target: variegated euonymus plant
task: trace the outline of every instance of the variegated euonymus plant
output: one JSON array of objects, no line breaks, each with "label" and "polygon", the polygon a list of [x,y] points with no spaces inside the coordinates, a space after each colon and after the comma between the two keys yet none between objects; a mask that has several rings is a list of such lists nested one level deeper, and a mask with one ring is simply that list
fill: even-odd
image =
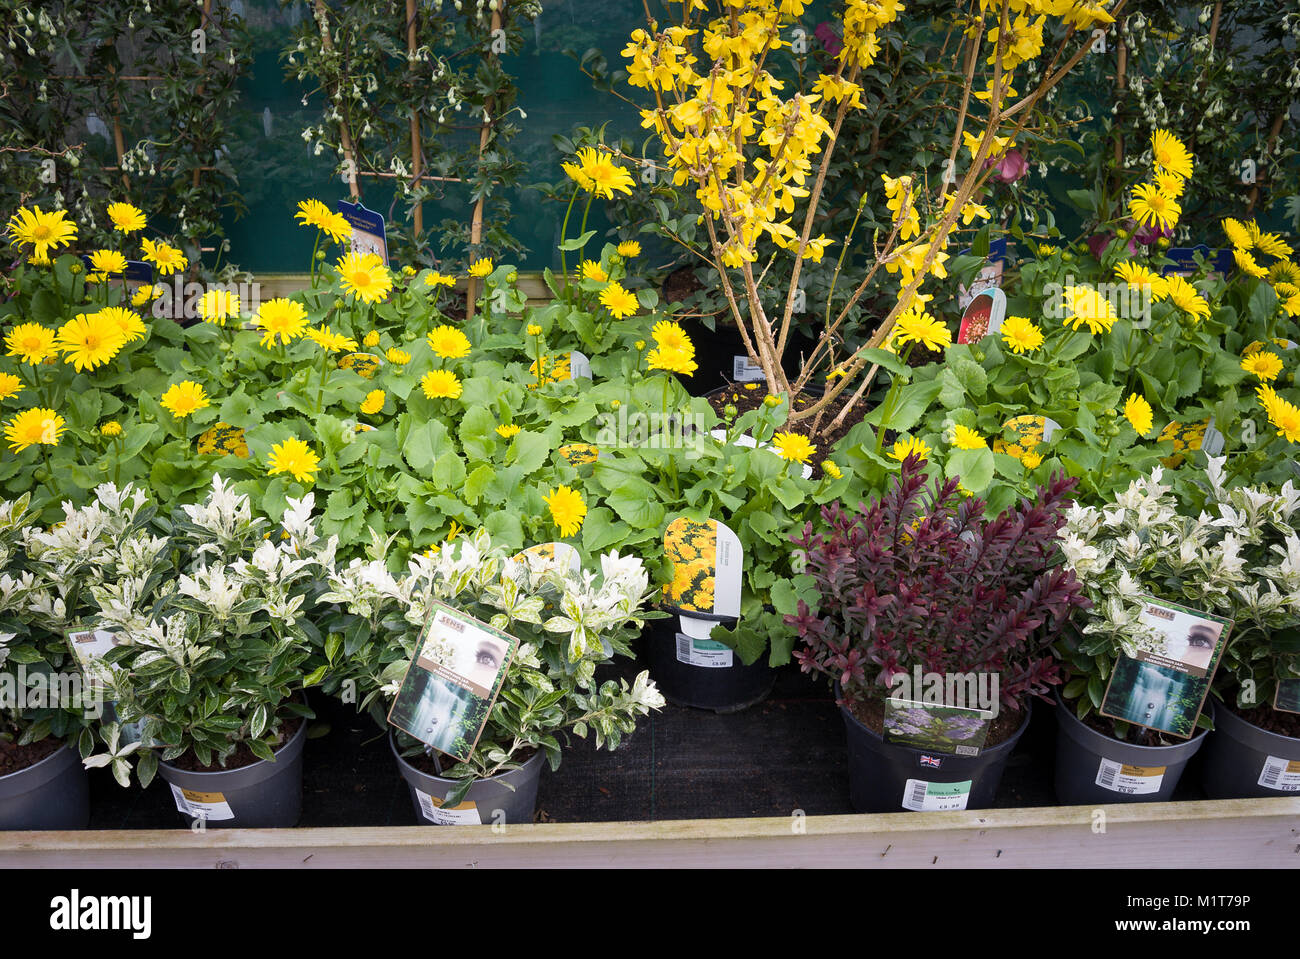
[{"label": "variegated euonymus plant", "polygon": [[[292,716],[313,717],[300,692],[320,679],[324,669],[311,661],[320,638],[310,618],[335,554],[336,538],[321,539],[315,527],[313,494],[290,500],[278,527],[251,511],[249,500],[217,476],[204,504],[180,507],[173,516],[167,550],[157,552],[152,567],[130,570],[92,586],[99,626],[114,631],[120,644],[93,671],[115,701],[119,723],[106,724],[102,733],[107,751],[87,759],[87,765],[111,765],[120,783],[129,782],[129,760],[134,758],[141,784],[149,784],[160,760],[167,762],[191,751],[202,766],[224,766],[242,743],[258,758],[274,762],[274,751],[285,739],[285,721]],[[141,744],[125,743],[124,729],[138,723]]]},{"label": "variegated euonymus plant", "polygon": [[[444,776],[462,780],[448,801],[458,801],[474,780],[517,768],[522,749],[543,749],[553,769],[560,764],[561,746],[556,734],[568,729],[580,737],[593,733],[598,747],[616,748],[622,736],[633,731],[637,719],[665,702],[645,671],[629,685],[625,680],[596,683],[595,670],[618,655],[632,655],[627,643],[642,627],[650,594],[648,575],[640,560],[611,553],[601,557],[601,571],[574,571],[561,561],[524,554],[514,560],[481,529],[427,554],[413,556],[404,574],[394,577],[381,560],[356,561],[334,573],[322,601],[341,604],[346,611],[330,624],[325,649],[330,666],[325,688],[369,711],[381,727],[418,646],[435,602],[442,602],[519,638],[520,642],[486,726],[468,762],[445,761]],[[399,733],[405,756],[418,754],[425,747]]]},{"label": "variegated euonymus plant", "polygon": [[1147,595],[1231,618],[1235,623],[1215,681],[1215,691],[1234,698],[1240,708],[1271,704],[1278,678],[1300,677],[1300,514],[1300,493],[1289,480],[1280,487],[1227,487],[1223,457],[1209,457],[1204,482],[1194,489],[1198,507],[1178,499],[1159,467],[1100,507],[1073,506],[1061,538],[1066,560],[1084,584],[1094,605],[1091,612],[1078,614],[1082,632],[1066,640],[1064,651],[1073,665],[1074,677],[1063,692],[1067,699],[1078,697],[1077,712],[1081,718],[1101,703],[1109,674],[1119,654],[1161,649],[1159,641],[1139,619]]},{"label": "variegated euonymus plant", "polygon": [[149,528],[155,512],[141,491],[105,484],[95,490],[95,499],[81,509],[64,502],[64,520],[47,528],[38,525],[27,495],[0,504],[0,737],[24,745],[52,736],[77,744],[84,759],[94,750],[93,730],[102,715],[103,698],[89,684],[69,646],[67,629],[89,618],[94,611],[93,589],[109,580],[144,584],[167,543]]}]

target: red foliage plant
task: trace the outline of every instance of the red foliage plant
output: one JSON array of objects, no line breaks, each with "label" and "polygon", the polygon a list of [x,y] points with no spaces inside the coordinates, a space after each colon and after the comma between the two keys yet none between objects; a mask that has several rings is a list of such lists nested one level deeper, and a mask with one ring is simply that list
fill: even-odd
[{"label": "red foliage plant", "polygon": [[957,477],[932,485],[926,480],[920,456],[906,458],[894,486],[883,496],[853,511],[836,502],[821,509],[828,532],[814,532],[810,522],[793,542],[807,553],[806,572],[815,578],[820,594],[820,616],[801,601],[796,615],[786,615],[787,624],[796,627],[803,647],[794,654],[803,671],[823,674],[840,681],[844,704],[889,696],[891,677],[919,666],[925,673],[997,673],[1001,704],[1020,710],[1028,694],[1043,697],[1065,678],[1050,646],[1074,608],[1091,606],[1073,572],[1060,565],[1057,539],[1076,481],[1058,473],[1036,495],[988,521],[983,500],[959,493]]}]

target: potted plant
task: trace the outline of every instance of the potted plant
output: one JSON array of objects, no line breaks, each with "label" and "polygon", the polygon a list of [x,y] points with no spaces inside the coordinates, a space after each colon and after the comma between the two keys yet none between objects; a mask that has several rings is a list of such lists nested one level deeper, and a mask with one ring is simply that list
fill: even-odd
[{"label": "potted plant", "polygon": [[[1211,717],[1202,710],[1220,661],[1232,666],[1214,685],[1242,709],[1251,693],[1247,680],[1258,681],[1271,691],[1280,664],[1272,646],[1295,621],[1285,557],[1290,515],[1296,506],[1293,488],[1225,490],[1222,458],[1208,458],[1208,489],[1197,496],[1198,503],[1180,502],[1160,466],[1099,506],[1074,506],[1062,539],[1067,562],[1083,583],[1094,606],[1079,628],[1062,636],[1061,651],[1071,664],[1072,678],[1061,692],[1056,779],[1057,796],[1065,803],[1156,801],[1171,798],[1188,760],[1205,745]],[[1275,564],[1275,546],[1283,549],[1283,564]],[[1213,710],[1216,716],[1231,711],[1226,707]]]},{"label": "potted plant", "polygon": [[1058,474],[1035,497],[988,520],[982,500],[962,496],[957,478],[929,483],[920,456],[909,455],[888,492],[856,510],[834,503],[822,509],[823,530],[815,532],[810,522],[797,541],[820,595],[816,611],[803,602],[788,622],[797,629],[801,647],[794,654],[802,669],[832,678],[848,736],[851,801],[863,812],[980,808],[992,803],[1007,758],[1028,724],[1033,696],[1044,697],[1063,677],[1050,645],[1072,611],[1086,604],[1074,574],[1058,565],[1058,536],[1074,481]]},{"label": "potted plant", "polygon": [[336,546],[336,539],[321,540],[315,528],[313,495],[291,500],[277,527],[252,513],[249,500],[217,476],[204,504],[180,507],[173,517],[168,547],[148,564],[122,561],[120,578],[93,587],[99,627],[115,634],[119,645],[97,663],[104,683],[116,702],[117,721],[103,727],[105,751],[86,761],[118,768],[133,761],[141,784],[147,786],[157,772],[170,786],[179,812],[217,827],[285,827],[295,825],[301,810],[302,751],[312,713],[301,693],[323,675],[323,664],[313,668],[312,657],[318,634],[310,619]]},{"label": "potted plant", "polygon": [[647,574],[639,560],[612,553],[602,556],[600,572],[578,569],[577,552],[565,544],[549,544],[511,557],[482,529],[427,553],[411,556],[406,573],[396,578],[382,560],[356,561],[333,572],[323,602],[338,603],[343,611],[331,621],[324,648],[330,666],[324,687],[370,713],[383,729],[435,609],[445,606],[519,639],[480,734],[462,761],[441,754],[406,733],[393,731],[392,744],[418,819],[437,824],[531,822],[544,758],[555,770],[562,758],[561,734],[594,735],[597,748],[615,749],[639,719],[664,701],[644,671],[632,681],[597,680],[596,669],[631,653],[627,642],[641,628],[649,595]]}]

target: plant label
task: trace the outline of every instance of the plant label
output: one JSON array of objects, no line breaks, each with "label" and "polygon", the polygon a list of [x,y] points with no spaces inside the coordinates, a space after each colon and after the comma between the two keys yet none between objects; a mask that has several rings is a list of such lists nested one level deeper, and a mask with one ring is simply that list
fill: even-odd
[{"label": "plant label", "polygon": [[593,380],[592,371],[590,359],[583,353],[575,350],[568,354],[571,379],[582,379]]},{"label": "plant label", "polygon": [[174,784],[169,783],[178,811],[193,818],[208,821],[232,820],[236,817],[223,794],[219,792],[203,792],[181,788]]},{"label": "plant label", "polygon": [[1136,795],[1157,793],[1161,787],[1167,767],[1144,767],[1125,764],[1102,758],[1095,783],[1104,788],[1121,794]]},{"label": "plant label", "polygon": [[937,783],[914,779],[907,779],[901,802],[902,808],[913,811],[953,811],[966,809],[973,780]]},{"label": "plant label", "polygon": [[978,343],[984,336],[996,334],[1000,329],[1006,314],[1006,298],[1004,292],[994,286],[973,294],[965,308],[959,329],[957,342],[963,344]]},{"label": "plant label", "polygon": [[709,639],[694,638],[679,632],[676,636],[676,657],[679,662],[688,665],[707,668],[728,668],[734,664],[734,651],[722,643]]},{"label": "plant label", "polygon": [[468,760],[481,734],[518,644],[518,639],[441,603],[435,603],[428,623],[389,714],[387,722],[429,746],[460,761]]},{"label": "plant label", "polygon": [[1121,655],[1113,671],[1099,713],[1105,716],[1185,739],[1191,739],[1214,673],[1232,627],[1232,621],[1216,615],[1197,611],[1153,597],[1145,597],[1134,638],[1138,649],[1136,657]]},{"label": "plant label", "polygon": [[354,204],[340,199],[337,204],[338,211],[352,226],[350,245],[351,252],[363,254],[374,253],[378,255],[386,266],[389,262],[387,249],[385,219],[381,214],[367,209],[359,202]]},{"label": "plant label", "polygon": [[482,825],[482,818],[474,801],[464,801],[453,807],[447,807],[444,800],[433,796],[417,789],[415,792],[424,818],[433,823],[440,825]]},{"label": "plant label", "polygon": [[1282,758],[1269,755],[1266,759],[1257,784],[1264,787],[1284,792],[1300,792],[1300,761]]},{"label": "plant label", "polygon": [[673,570],[673,582],[664,590],[665,598],[675,605],[680,615],[682,632],[694,639],[708,639],[716,621],[691,617],[691,611],[713,616],[739,618],[743,562],[743,548],[736,533],[712,518],[703,521],[678,516],[665,529],[664,552]]},{"label": "plant label", "polygon": [[[1006,264],[1008,247],[1007,238],[1003,238],[990,242],[987,262],[972,281],[969,287],[958,285],[958,309],[965,311],[978,294],[988,289],[1000,286]],[[972,251],[968,248],[961,253],[969,255]],[[997,331],[995,329],[988,329],[989,334]]]},{"label": "plant label", "polygon": [[884,735],[885,742],[936,752],[962,756],[978,756],[988,735],[992,718],[990,714],[981,709],[928,703],[891,696],[885,700]]},{"label": "plant label", "polygon": [[[75,627],[66,632],[67,641],[70,649],[83,668],[89,667],[92,662],[100,659],[110,651],[119,645],[116,634],[108,630],[95,627]],[[88,689],[102,689],[102,683],[88,672],[86,678]]]},{"label": "plant label", "polygon": [[1211,267],[1210,278],[1226,275],[1234,269],[1235,263],[1230,249],[1211,251],[1207,245],[1201,244],[1195,247],[1171,248],[1165,252],[1165,258],[1173,262],[1161,267],[1161,275],[1177,274],[1184,277],[1191,277],[1197,272],[1196,256],[1200,256],[1205,264]]},{"label": "plant label", "polygon": [[733,355],[733,381],[739,383],[764,381],[765,377],[761,367],[747,355]]},{"label": "plant label", "polygon": [[1273,705],[1274,710],[1295,713],[1300,713],[1300,679],[1278,680]]}]

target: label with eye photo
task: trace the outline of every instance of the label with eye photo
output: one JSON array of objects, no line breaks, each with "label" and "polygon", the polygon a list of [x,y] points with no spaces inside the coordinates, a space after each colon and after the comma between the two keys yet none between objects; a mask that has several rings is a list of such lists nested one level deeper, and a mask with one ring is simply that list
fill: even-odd
[{"label": "label with eye photo", "polygon": [[460,761],[468,761],[481,734],[518,644],[518,639],[448,606],[435,602],[432,615],[387,718],[390,724],[437,750]]},{"label": "label with eye photo", "polygon": [[1191,739],[1214,673],[1231,630],[1232,620],[1148,596],[1142,598],[1143,608],[1138,621],[1148,629],[1136,639],[1139,645],[1136,657],[1121,655],[1113,669],[1099,714],[1185,739]]}]

